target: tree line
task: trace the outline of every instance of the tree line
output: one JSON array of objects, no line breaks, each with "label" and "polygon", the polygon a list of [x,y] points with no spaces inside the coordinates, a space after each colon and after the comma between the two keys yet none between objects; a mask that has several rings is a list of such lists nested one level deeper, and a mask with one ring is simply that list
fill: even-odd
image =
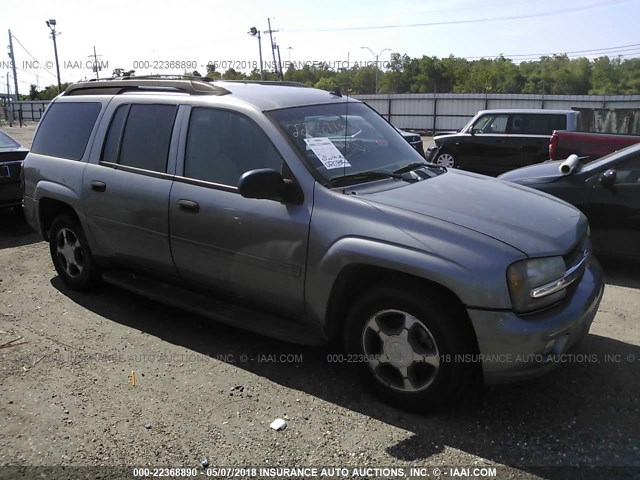
[{"label": "tree line", "polygon": [[[378,93],[483,93],[599,95],[640,94],[640,59],[603,56],[595,59],[579,58],[570,58],[566,55],[542,56],[538,60],[515,63],[510,59],[501,56],[497,58],[472,60],[451,56],[444,58],[429,56],[414,58],[394,52],[389,62],[385,62],[384,67],[377,69],[375,65],[359,65],[333,70],[328,64],[308,65],[296,69],[291,64],[283,75],[285,81],[295,81],[326,90],[340,89],[343,93],[356,94],[367,94],[376,93],[376,83]],[[204,76],[214,79],[237,80],[260,80],[260,71],[255,69],[248,73],[237,71],[231,68],[223,72],[216,71],[215,65],[208,65]],[[57,86],[51,86],[39,92],[33,84],[28,97],[32,100],[53,98],[57,93]],[[136,75],[133,70],[115,69],[113,76]],[[265,72],[265,80],[280,80],[279,76],[272,72]],[[184,72],[199,77],[200,72]]]}]

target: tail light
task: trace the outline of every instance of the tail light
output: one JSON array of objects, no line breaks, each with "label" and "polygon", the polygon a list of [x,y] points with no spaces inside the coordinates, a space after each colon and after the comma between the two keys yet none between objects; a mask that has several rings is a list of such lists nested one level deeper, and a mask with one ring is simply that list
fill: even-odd
[{"label": "tail light", "polygon": [[550,139],[549,148],[549,157],[551,160],[555,160],[556,153],[557,149],[558,140],[558,136],[556,131],[554,131]]}]

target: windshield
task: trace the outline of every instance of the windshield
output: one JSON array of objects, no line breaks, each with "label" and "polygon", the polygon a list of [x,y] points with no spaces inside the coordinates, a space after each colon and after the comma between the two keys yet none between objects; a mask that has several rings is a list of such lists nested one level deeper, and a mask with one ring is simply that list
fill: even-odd
[{"label": "windshield", "polygon": [[18,143],[8,136],[2,132],[0,132],[0,148],[16,148],[20,146]]},{"label": "windshield", "polygon": [[372,109],[362,102],[317,105],[283,109],[268,113],[289,136],[309,165],[330,183],[342,177],[353,179],[353,183],[365,179],[376,179],[374,175],[366,176],[367,173],[391,173],[413,164],[425,162],[423,158],[412,148],[402,135]]}]

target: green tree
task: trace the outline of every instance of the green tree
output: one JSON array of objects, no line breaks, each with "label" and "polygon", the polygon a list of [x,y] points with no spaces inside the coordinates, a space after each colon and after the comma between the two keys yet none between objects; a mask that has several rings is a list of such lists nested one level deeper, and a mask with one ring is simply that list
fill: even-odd
[{"label": "green tree", "polygon": [[237,72],[234,68],[230,68],[226,70],[224,74],[222,74],[222,79],[227,80],[244,80],[248,77],[247,76],[241,72]]},{"label": "green tree", "polygon": [[29,99],[31,100],[35,100],[39,99],[39,93],[37,89],[37,86],[33,84],[30,85],[29,95]]},{"label": "green tree", "polygon": [[607,56],[597,58],[593,61],[592,74],[592,80],[591,78],[592,87],[589,92],[591,94],[603,95],[608,94],[616,94],[621,93],[622,67],[621,69],[622,59],[619,57],[612,60]]}]

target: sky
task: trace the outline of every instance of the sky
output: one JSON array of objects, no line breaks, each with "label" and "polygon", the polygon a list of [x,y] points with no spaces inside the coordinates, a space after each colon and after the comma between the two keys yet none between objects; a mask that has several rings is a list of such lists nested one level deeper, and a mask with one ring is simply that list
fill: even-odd
[{"label": "sky", "polygon": [[[91,70],[94,46],[102,66],[101,77],[110,76],[115,68],[135,70],[137,74],[172,74],[195,70],[205,75],[207,63],[216,63],[218,72],[230,67],[247,72],[258,63],[258,40],[247,33],[253,26],[262,32],[262,52],[264,61],[273,62],[268,32],[268,18],[283,63],[290,61],[296,65],[325,61],[334,69],[374,61],[377,55],[382,69],[392,52],[418,57],[422,56],[480,58],[495,58],[501,54],[517,63],[548,55],[566,53],[571,57],[623,56],[623,58],[640,57],[640,30],[636,27],[640,13],[640,0],[481,0],[372,0],[366,1],[323,0],[317,3],[300,0],[225,0],[112,0],[108,2],[77,0],[24,0],[20,2],[4,0],[0,13],[0,34],[8,45],[11,30],[16,62],[19,92],[26,95],[32,83],[41,88],[57,83],[53,43],[45,20],[56,19],[57,43],[62,83],[96,77]],[[14,89],[9,55],[0,55],[0,93],[6,93],[8,71],[12,94]],[[268,62],[264,69],[273,69]]]}]

